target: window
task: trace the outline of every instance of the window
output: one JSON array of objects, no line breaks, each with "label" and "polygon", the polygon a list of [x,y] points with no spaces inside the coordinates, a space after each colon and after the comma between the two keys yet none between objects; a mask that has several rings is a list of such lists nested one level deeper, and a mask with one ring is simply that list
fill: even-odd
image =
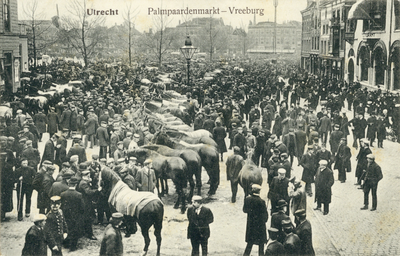
[{"label": "window", "polygon": [[363,25],[363,31],[374,30],[385,30],[386,20],[386,0],[385,2],[377,1],[372,1],[370,4],[369,16],[371,17],[371,20],[364,20]]},{"label": "window", "polygon": [[395,10],[395,30],[400,29],[400,0],[395,0],[395,4],[394,2],[395,8],[394,6]]},{"label": "window", "polygon": [[10,32],[11,30],[10,13],[10,1],[8,0],[4,0],[3,12],[4,26],[6,32]]}]

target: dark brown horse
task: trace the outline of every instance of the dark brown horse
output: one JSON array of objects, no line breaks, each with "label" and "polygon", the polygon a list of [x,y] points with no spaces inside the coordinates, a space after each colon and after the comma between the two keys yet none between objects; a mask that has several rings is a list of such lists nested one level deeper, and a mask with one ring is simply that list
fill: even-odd
[{"label": "dark brown horse", "polygon": [[[160,199],[150,192],[140,192],[132,190],[124,183],[121,180],[117,173],[111,170],[104,168],[106,169],[101,170],[101,181],[103,181],[103,189],[109,198],[109,203],[113,209],[125,215],[136,217],[145,241],[144,252],[144,256],[147,252],[150,244],[149,230],[151,226],[154,226],[154,235],[156,236],[157,248],[157,256],[159,256],[162,238],[161,235],[162,226],[164,211],[164,206]],[[127,198],[131,198],[134,200],[125,200]],[[134,206],[132,201],[137,202]],[[124,198],[124,200],[117,200],[121,198]]]},{"label": "dark brown horse", "polygon": [[165,145],[171,148],[183,150],[187,150],[188,149],[193,150],[198,153],[201,159],[202,167],[204,167],[208,174],[210,179],[210,189],[208,193],[210,195],[215,194],[219,184],[220,172],[219,161],[219,157],[217,148],[210,145],[202,144],[188,144],[184,142],[180,141],[179,142],[175,141],[169,137],[166,133],[160,131],[156,133],[155,132],[152,142],[156,144]]},{"label": "dark brown horse", "polygon": [[239,183],[243,189],[246,197],[250,194],[251,190],[251,186],[254,184],[257,184],[261,186],[263,181],[262,174],[262,168],[259,167],[255,165],[251,159],[252,157],[253,152],[249,151],[245,165],[244,165],[239,173]]}]

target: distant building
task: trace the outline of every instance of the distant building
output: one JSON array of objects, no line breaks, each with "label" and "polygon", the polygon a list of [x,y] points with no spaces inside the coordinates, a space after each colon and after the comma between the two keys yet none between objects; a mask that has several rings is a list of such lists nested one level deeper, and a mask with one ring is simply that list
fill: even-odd
[{"label": "distant building", "polygon": [[18,11],[17,0],[2,0],[0,7],[0,93],[1,95],[15,92],[20,86],[20,76],[22,72],[28,71],[28,61],[27,38],[24,26],[18,22]]},{"label": "distant building", "polygon": [[[256,24],[248,26],[248,39],[249,45],[246,53],[255,54],[274,54],[274,22],[259,22]],[[276,48],[275,52],[278,54],[300,54],[301,38],[301,22],[291,21],[285,23],[276,25]]]}]

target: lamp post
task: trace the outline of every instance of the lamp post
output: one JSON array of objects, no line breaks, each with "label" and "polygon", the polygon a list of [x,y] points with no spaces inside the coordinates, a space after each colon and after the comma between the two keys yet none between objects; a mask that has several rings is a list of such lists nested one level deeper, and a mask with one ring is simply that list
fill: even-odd
[{"label": "lamp post", "polygon": [[276,21],[277,16],[277,12],[278,0],[274,0],[273,3],[275,8],[274,17],[274,54],[278,53],[277,52],[276,50],[277,46],[277,30],[276,32],[277,24],[277,19]]},{"label": "lamp post", "polygon": [[180,49],[187,62],[187,84],[189,87],[190,75],[190,61],[197,49],[197,48],[192,46],[192,44],[191,40],[189,36],[188,35],[185,41],[185,45],[182,47]]}]

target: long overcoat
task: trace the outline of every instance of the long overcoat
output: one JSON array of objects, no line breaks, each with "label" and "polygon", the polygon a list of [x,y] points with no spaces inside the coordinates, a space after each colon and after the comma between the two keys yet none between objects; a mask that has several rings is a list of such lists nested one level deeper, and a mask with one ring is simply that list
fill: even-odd
[{"label": "long overcoat", "polygon": [[47,118],[45,114],[43,113],[38,113],[34,115],[33,119],[36,127],[39,133],[45,133],[46,131]]},{"label": "long overcoat", "polygon": [[322,168],[318,168],[318,169],[315,180],[315,200],[320,202],[323,203],[328,203],[328,205],[331,201],[331,197],[332,193],[331,188],[334,183],[334,180],[333,171],[327,167],[323,169]]},{"label": "long overcoat", "polygon": [[47,245],[46,243],[44,230],[33,224],[26,234],[25,239],[25,243],[24,247],[22,251],[22,256],[47,256]]},{"label": "long overcoat", "polygon": [[123,246],[121,233],[119,229],[112,226],[112,224],[109,224],[105,229],[103,238],[101,242],[100,252],[100,256],[122,256],[123,254]]},{"label": "long overcoat", "polygon": [[268,220],[268,214],[266,205],[265,201],[256,195],[248,195],[244,201],[243,212],[247,214],[246,237],[246,242],[249,243],[260,245],[267,242],[266,229],[266,223]]}]

